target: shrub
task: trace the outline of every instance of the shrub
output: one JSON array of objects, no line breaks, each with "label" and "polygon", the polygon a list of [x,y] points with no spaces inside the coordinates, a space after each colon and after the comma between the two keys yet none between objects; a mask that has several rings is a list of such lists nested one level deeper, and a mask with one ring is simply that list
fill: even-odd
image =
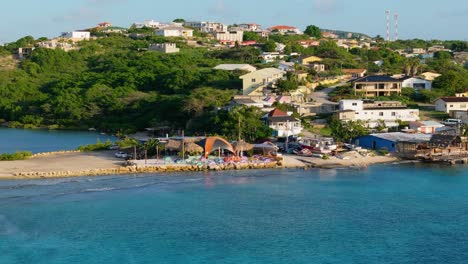
[{"label": "shrub", "polygon": [[8,153],[0,154],[0,161],[8,161],[19,160],[23,160],[32,156],[32,153],[28,151],[18,151],[14,153]]},{"label": "shrub", "polygon": [[382,148],[379,150],[379,154],[384,155],[390,154],[389,153],[388,149],[384,148]]},{"label": "shrub", "polygon": [[95,144],[91,144],[80,146],[77,149],[77,150],[82,151],[97,151],[108,150],[111,145],[112,147],[113,143],[109,140],[105,141],[107,142],[101,142],[99,141]]}]

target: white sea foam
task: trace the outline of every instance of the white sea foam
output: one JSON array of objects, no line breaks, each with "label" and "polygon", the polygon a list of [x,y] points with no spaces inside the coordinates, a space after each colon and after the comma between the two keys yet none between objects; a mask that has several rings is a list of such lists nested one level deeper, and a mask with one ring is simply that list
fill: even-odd
[{"label": "white sea foam", "polygon": [[116,190],[119,188],[108,187],[104,187],[102,188],[95,188],[85,189],[84,192],[102,192]]}]

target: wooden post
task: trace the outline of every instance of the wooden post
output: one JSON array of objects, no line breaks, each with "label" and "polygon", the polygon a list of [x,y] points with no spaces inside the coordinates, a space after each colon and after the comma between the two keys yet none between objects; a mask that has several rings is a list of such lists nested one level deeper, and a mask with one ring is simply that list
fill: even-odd
[{"label": "wooden post", "polygon": [[237,126],[238,132],[238,137],[237,141],[240,141],[240,116],[239,114],[239,118]]},{"label": "wooden post", "polygon": [[184,137],[184,130],[182,130],[182,139],[181,143],[182,151],[182,159],[185,160],[185,152]]},{"label": "wooden post", "polygon": [[145,166],[147,163],[147,150],[145,147]]},{"label": "wooden post", "polygon": [[159,144],[157,144],[156,149],[156,157],[158,161],[159,159]]}]

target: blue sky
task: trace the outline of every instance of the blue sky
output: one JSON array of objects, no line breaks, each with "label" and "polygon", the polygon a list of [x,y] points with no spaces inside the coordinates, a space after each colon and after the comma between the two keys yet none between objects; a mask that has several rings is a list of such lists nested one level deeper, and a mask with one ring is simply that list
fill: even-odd
[{"label": "blue sky", "polygon": [[303,29],[311,23],[322,28],[338,29],[365,33],[371,36],[385,35],[385,9],[399,14],[399,34],[401,39],[415,38],[430,39],[455,39],[468,40],[468,0],[386,0],[234,0],[176,0],[172,1],[162,0],[23,0],[19,2],[6,0],[2,5],[2,16],[0,16],[0,43],[11,42],[25,35],[52,37],[58,36],[60,32],[91,27],[102,21],[108,21],[118,26],[128,27],[134,22],[150,19],[164,22],[179,17],[189,20],[210,20],[223,22],[228,24],[246,22],[254,22],[260,24],[265,28],[279,24],[293,25]]}]

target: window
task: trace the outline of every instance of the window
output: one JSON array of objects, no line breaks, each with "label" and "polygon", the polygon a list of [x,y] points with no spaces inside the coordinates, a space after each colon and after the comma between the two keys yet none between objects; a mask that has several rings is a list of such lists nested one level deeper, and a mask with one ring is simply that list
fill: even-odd
[{"label": "window", "polygon": [[254,78],[253,77],[251,81],[254,83],[256,82],[256,79]]},{"label": "window", "polygon": [[352,106],[357,106],[357,103],[352,103]]},{"label": "window", "polygon": [[396,116],[396,112],[391,112],[391,116]]},{"label": "window", "polygon": [[398,84],[394,83],[393,86],[394,89],[397,89],[398,88]]},{"label": "window", "polygon": [[383,112],[379,112],[379,116],[384,116],[384,113]]},{"label": "window", "polygon": [[380,89],[385,89],[385,84],[379,84],[378,87]]},{"label": "window", "polygon": [[449,107],[453,107],[453,105],[449,105]]}]

